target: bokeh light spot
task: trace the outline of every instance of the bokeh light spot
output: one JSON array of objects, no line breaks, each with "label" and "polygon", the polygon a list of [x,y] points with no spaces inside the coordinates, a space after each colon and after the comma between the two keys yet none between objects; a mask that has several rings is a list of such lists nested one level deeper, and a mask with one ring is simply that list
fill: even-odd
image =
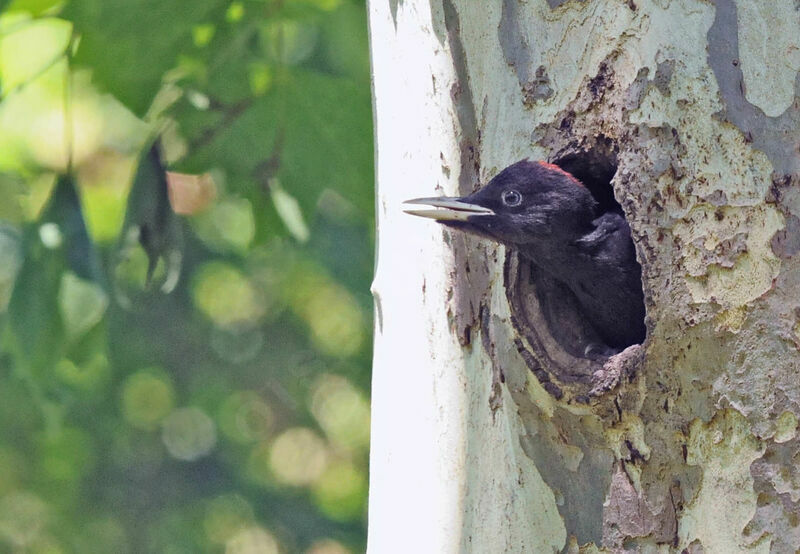
[{"label": "bokeh light spot", "polygon": [[229,6],[226,12],[226,21],[233,23],[240,21],[244,15],[245,11],[243,3],[239,1],[233,1]]},{"label": "bokeh light spot", "polygon": [[306,242],[310,236],[310,231],[304,219],[302,210],[299,203],[295,197],[281,187],[280,182],[276,177],[269,180],[269,188],[271,197],[276,211],[283,222],[286,228],[295,239],[300,242]]},{"label": "bokeh light spot", "polygon": [[225,544],[238,532],[250,526],[254,518],[253,508],[248,501],[238,494],[225,494],[211,500],[206,508],[203,523],[206,534],[210,542],[217,544]]},{"label": "bokeh light spot", "polygon": [[193,43],[198,47],[203,47],[208,45],[211,41],[215,33],[215,25],[208,23],[194,26],[192,30]]},{"label": "bokeh light spot", "polygon": [[34,494],[24,491],[19,491],[7,495],[0,499],[0,537],[17,548],[24,548],[34,542],[41,534],[48,518],[48,505]]},{"label": "bokeh light spot", "polygon": [[240,531],[229,540],[226,546],[225,554],[279,554],[279,548],[278,543],[270,533],[261,527],[250,527]]},{"label": "bokeh light spot", "polygon": [[322,511],[332,519],[345,521],[358,519],[363,516],[367,489],[367,482],[365,474],[347,461],[337,461],[330,464],[326,470],[313,486],[313,494],[315,501]]},{"label": "bokeh light spot", "polygon": [[312,413],[329,438],[338,445],[348,448],[366,448],[369,443],[369,420],[370,416],[369,405],[366,399],[348,380],[340,376],[328,374],[323,374],[317,378],[312,388],[311,401],[311,409]]},{"label": "bokeh light spot", "polygon": [[216,429],[213,421],[204,411],[196,407],[188,407],[174,410],[163,422],[162,439],[169,453],[176,459],[187,461],[193,461],[210,454],[216,443]]},{"label": "bokeh light spot", "polygon": [[160,375],[158,370],[152,369],[144,369],[128,377],[123,386],[122,397],[122,407],[125,420],[134,427],[147,430],[155,429],[161,421],[165,417],[172,411],[174,404],[174,391],[173,386],[166,376]]},{"label": "bokeh light spot", "polygon": [[[63,105],[53,101],[50,107],[37,112],[29,123],[29,140],[27,145],[31,153],[42,166],[57,170],[66,169],[69,159],[65,138],[67,128]],[[76,97],[70,105],[72,128],[71,138],[72,162],[78,166],[91,157],[97,149],[102,144],[105,120],[105,115],[94,103],[95,98]]]},{"label": "bokeh light spot", "polygon": [[305,552],[305,554],[352,554],[351,551],[338,541],[331,539],[323,539],[314,542]]},{"label": "bokeh light spot", "polygon": [[260,96],[266,93],[271,87],[273,80],[273,75],[271,67],[269,65],[260,63],[253,63],[248,68],[248,76],[252,93],[257,96]]},{"label": "bokeh light spot", "polygon": [[70,486],[75,485],[81,477],[90,473],[96,460],[92,439],[83,429],[76,427],[62,427],[58,432],[42,434],[38,441],[39,474],[52,483],[57,482],[65,483]]},{"label": "bokeh light spot", "polygon": [[285,484],[299,486],[310,484],[320,477],[325,469],[328,458],[328,450],[323,439],[310,429],[298,427],[287,430],[277,437],[272,445],[270,453],[270,467],[277,480]]},{"label": "bokeh light spot", "polygon": [[193,218],[193,223],[195,230],[202,241],[213,250],[220,252],[231,252],[246,253],[255,237],[255,219],[251,203],[246,199],[242,198],[228,197],[217,202],[209,207],[209,209]]},{"label": "bokeh light spot", "polygon": [[269,436],[273,424],[274,416],[271,408],[255,392],[249,391],[232,393],[224,400],[220,408],[218,420],[223,434],[229,438],[239,443],[246,443],[258,440],[263,440]]},{"label": "bokeh light spot", "polygon": [[55,249],[61,246],[63,238],[59,227],[56,223],[49,222],[41,225],[38,230],[40,239],[44,246],[49,249]]},{"label": "bokeh light spot", "polygon": [[257,293],[247,277],[237,269],[227,264],[220,262],[209,262],[200,269],[195,276],[192,290],[195,303],[200,310],[217,325],[222,327],[254,323],[263,315],[263,306]]},{"label": "bokeh light spot", "polygon": [[334,283],[328,282],[308,291],[310,293],[302,309],[304,317],[310,327],[315,345],[323,352],[330,355],[346,357],[355,354],[360,348],[365,338],[365,329],[363,315],[356,301],[346,289]]}]

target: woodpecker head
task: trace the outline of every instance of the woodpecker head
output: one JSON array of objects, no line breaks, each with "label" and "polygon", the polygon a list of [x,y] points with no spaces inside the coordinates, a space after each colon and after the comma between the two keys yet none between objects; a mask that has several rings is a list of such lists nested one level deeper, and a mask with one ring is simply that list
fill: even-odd
[{"label": "woodpecker head", "polygon": [[431,206],[435,209],[405,209],[406,213],[434,219],[445,225],[483,236],[502,243],[517,246],[579,237],[587,231],[596,215],[597,205],[590,192],[574,177],[557,166],[548,163],[523,160],[506,168],[494,177],[487,185],[470,195],[462,198],[440,197],[408,200],[405,204],[418,204]]}]

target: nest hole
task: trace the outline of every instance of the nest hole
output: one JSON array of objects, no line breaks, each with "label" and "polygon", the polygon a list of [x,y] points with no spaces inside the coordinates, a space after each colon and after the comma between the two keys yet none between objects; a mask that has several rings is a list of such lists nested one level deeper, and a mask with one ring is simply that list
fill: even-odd
[{"label": "nest hole", "polygon": [[[602,341],[583,315],[576,298],[569,288],[512,252],[506,260],[506,289],[511,307],[512,319],[518,331],[527,341],[526,349],[533,350],[536,368],[531,367],[540,379],[543,366],[561,383],[590,382],[600,366],[611,357],[627,347],[644,342],[645,336],[644,321],[641,334],[630,344],[609,346]],[[568,148],[555,155],[551,161],[580,180],[592,194],[599,206],[599,215],[610,212],[626,216],[615,196],[612,182],[617,170],[617,146],[610,140],[599,137],[591,148]]]},{"label": "nest hole", "polygon": [[624,216],[624,211],[615,197],[613,187],[611,183],[617,171],[617,154],[611,145],[604,148],[596,148],[584,151],[572,152],[556,158],[551,162],[571,174],[584,184],[598,203],[600,212],[604,213],[613,212]]}]

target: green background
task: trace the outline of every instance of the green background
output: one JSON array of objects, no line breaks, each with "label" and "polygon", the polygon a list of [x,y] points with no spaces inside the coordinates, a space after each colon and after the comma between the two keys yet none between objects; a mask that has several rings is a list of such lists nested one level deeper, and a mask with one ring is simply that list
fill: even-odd
[{"label": "green background", "polygon": [[0,552],[62,553],[193,552],[341,554],[364,551],[365,541],[372,303],[368,292],[373,260],[373,159],[366,14],[363,2],[344,0],[15,0],[0,3],[0,508]]}]

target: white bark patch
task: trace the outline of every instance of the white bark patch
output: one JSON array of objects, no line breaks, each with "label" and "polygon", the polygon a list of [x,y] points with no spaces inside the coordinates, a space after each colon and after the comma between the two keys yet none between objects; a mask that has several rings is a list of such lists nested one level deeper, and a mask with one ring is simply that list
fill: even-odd
[{"label": "white bark patch", "polygon": [[471,336],[472,346],[461,348],[449,315],[456,311],[454,285],[457,268],[441,225],[404,215],[401,203],[408,198],[457,193],[459,176],[459,143],[461,135],[451,93],[470,84],[458,82],[447,41],[435,32],[441,17],[423,2],[399,2],[393,15],[388,2],[370,2],[376,126],[378,198],[378,261],[373,289],[377,309],[372,396],[372,435],[370,469],[369,552],[435,552],[444,554],[467,551],[558,552],[566,542],[566,532],[553,495],[521,447],[519,438],[526,431],[506,389],[491,408],[492,372],[478,330]]},{"label": "white bark patch", "polygon": [[[401,210],[405,199],[436,194],[437,186],[445,185],[453,191],[454,181],[443,174],[440,151],[448,164],[458,150],[449,91],[454,79],[450,53],[431,31],[431,15],[422,3],[402,6],[394,22],[387,2],[370,3],[370,32],[381,39],[372,41],[376,126],[378,201],[376,213],[378,229],[378,260],[373,288],[377,320],[374,349],[368,550],[374,552],[457,551],[453,537],[461,536],[463,498],[465,478],[466,389],[463,354],[448,325],[444,300],[452,286],[447,274],[453,266],[452,252],[443,242],[439,225],[410,217]],[[437,303],[426,309],[427,302]]]},{"label": "white bark patch", "polygon": [[731,554],[756,552],[767,554],[770,545],[768,539],[749,546],[741,533],[755,513],[756,500],[750,468],[751,463],[762,455],[763,447],[752,434],[749,425],[743,416],[734,410],[721,410],[707,425],[696,419],[690,426],[687,447],[687,464],[702,467],[703,475],[699,490],[693,501],[687,506],[679,522],[679,549],[684,548],[697,538],[701,542],[706,552]]},{"label": "white bark patch", "polygon": [[747,1],[736,2],[739,37],[741,67],[745,83],[745,96],[748,101],[762,109],[767,116],[776,117],[782,114],[794,101],[795,76],[800,69],[800,13],[794,0],[770,0],[769,2]]}]

